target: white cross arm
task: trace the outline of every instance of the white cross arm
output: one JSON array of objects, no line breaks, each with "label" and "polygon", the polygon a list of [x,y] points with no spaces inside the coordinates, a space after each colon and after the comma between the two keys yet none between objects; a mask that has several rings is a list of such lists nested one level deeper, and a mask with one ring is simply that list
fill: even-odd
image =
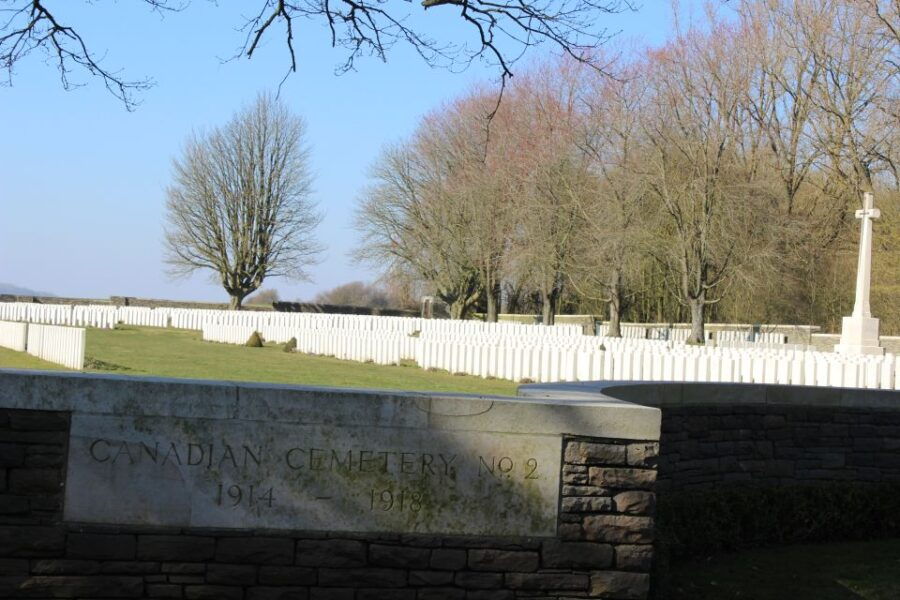
[{"label": "white cross arm", "polygon": [[874,219],[879,219],[881,215],[880,209],[876,208],[869,208],[855,211],[855,215],[857,219],[869,218]]}]

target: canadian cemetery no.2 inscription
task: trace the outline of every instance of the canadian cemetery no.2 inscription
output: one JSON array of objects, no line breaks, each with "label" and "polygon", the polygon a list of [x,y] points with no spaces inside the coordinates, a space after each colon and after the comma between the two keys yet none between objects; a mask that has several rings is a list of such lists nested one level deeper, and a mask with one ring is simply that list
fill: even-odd
[{"label": "canadian cemetery no.2 inscription", "polygon": [[375,532],[408,532],[487,535],[555,535],[559,488],[560,436],[384,427],[315,426],[253,421],[198,419],[167,417],[124,417],[74,414],[72,418],[64,515],[68,521],[155,525]]}]

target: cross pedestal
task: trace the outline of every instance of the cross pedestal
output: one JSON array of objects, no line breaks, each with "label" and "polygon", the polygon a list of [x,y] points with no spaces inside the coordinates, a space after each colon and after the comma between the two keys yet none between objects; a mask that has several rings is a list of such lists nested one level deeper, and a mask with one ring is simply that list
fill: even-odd
[{"label": "cross pedestal", "polygon": [[861,230],[854,310],[851,316],[843,317],[841,339],[839,344],[835,346],[835,352],[843,354],[864,355],[884,355],[884,350],[879,344],[879,319],[872,317],[870,307],[871,269],[872,235],[872,221],[880,217],[880,210],[874,207],[874,199],[872,193],[866,192],[863,198],[863,209],[856,211],[855,216],[861,220]]},{"label": "cross pedestal", "polygon": [[834,351],[841,354],[870,355],[884,355],[884,348],[879,346],[879,319],[870,317],[861,317],[851,316],[842,318],[842,330],[840,343],[835,346]]}]

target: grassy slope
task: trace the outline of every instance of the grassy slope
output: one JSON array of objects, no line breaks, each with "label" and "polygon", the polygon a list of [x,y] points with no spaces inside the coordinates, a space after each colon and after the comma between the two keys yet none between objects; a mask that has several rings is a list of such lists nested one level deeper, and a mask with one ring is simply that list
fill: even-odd
[{"label": "grassy slope", "polygon": [[673,600],[887,600],[900,599],[900,540],[879,541],[807,545],[759,549],[716,557],[708,561],[695,561],[673,565],[669,597]]},{"label": "grassy slope", "polygon": [[30,355],[24,352],[19,352],[4,348],[0,348],[0,367],[4,368],[21,369],[29,369],[52,370],[67,371],[67,368],[57,364],[41,360]]},{"label": "grassy slope", "polygon": [[[484,394],[515,395],[516,383],[452,375],[445,372],[428,372],[413,366],[388,367],[292,353],[283,353],[280,346],[255,348],[203,342],[199,332],[167,329],[125,327],[115,330],[88,329],[85,369],[91,372],[190,378],[316,385],[458,392]],[[9,351],[0,354],[0,367],[47,369],[63,369],[18,353]]]}]

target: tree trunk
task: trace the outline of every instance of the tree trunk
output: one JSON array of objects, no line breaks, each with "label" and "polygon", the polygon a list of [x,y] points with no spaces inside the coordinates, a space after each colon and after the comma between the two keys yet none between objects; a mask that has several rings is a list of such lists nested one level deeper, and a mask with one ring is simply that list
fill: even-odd
[{"label": "tree trunk", "polygon": [[553,325],[555,321],[556,305],[556,300],[557,294],[556,290],[551,290],[549,293],[544,291],[541,292],[542,304],[542,324],[546,326]]},{"label": "tree trunk", "polygon": [[545,295],[542,305],[542,324],[546,326],[553,325],[553,312],[549,301]]},{"label": "tree trunk", "polygon": [[608,304],[609,308],[609,323],[606,335],[608,337],[621,337],[620,316],[620,300],[615,296],[613,296]]},{"label": "tree trunk", "polygon": [[607,332],[607,337],[621,337],[620,324],[622,303],[621,280],[621,274],[618,270],[614,270],[614,272],[611,276],[610,289],[610,299],[608,304],[609,314],[609,324]]},{"label": "tree trunk", "polygon": [[510,287],[507,288],[506,306],[505,309],[507,313],[518,314],[520,311],[521,288],[517,287]]},{"label": "tree trunk", "polygon": [[488,322],[498,322],[498,312],[500,291],[498,286],[494,286],[494,288],[486,291],[487,309],[485,320]]},{"label": "tree trunk", "polygon": [[689,304],[691,315],[691,332],[687,343],[699,344],[701,345],[705,343],[704,322],[705,298],[702,294],[700,298],[693,298],[689,299]]},{"label": "tree trunk", "polygon": [[243,300],[245,296],[240,294],[236,294],[232,293],[230,299],[230,307],[229,305],[230,310],[234,310],[239,311],[243,309],[242,304]]},{"label": "tree trunk", "polygon": [[449,309],[450,319],[455,320],[459,320],[464,318],[466,303],[464,299],[458,299],[449,304]]}]

